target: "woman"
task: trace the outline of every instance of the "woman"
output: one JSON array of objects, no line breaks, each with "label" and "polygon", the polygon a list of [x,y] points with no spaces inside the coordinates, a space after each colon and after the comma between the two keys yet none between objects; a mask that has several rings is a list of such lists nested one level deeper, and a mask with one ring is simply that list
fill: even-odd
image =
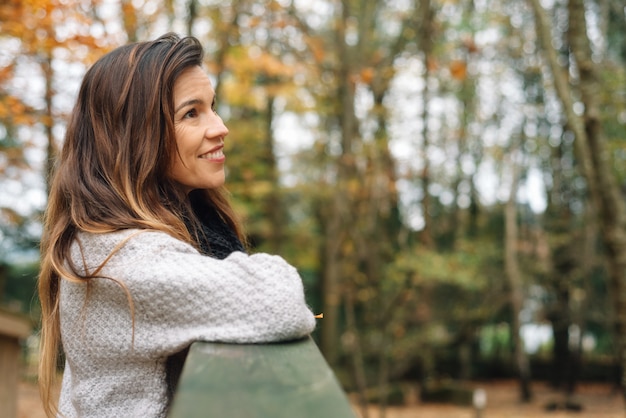
[{"label": "woman", "polygon": [[[224,192],[224,140],[229,131],[215,112],[215,93],[202,66],[203,52],[198,40],[169,34],[154,41],[123,46],[102,57],[86,73],[67,130],[64,145],[52,183],[45,221],[39,291],[42,308],[42,342],[40,366],[40,387],[47,414],[74,417],[165,417],[189,345],[197,340],[243,343],[267,342],[294,339],[309,335],[316,323],[305,301],[302,283],[295,269],[279,257],[266,254],[246,255],[241,230]],[[60,343],[65,354],[65,366],[58,409],[51,395]]]}]

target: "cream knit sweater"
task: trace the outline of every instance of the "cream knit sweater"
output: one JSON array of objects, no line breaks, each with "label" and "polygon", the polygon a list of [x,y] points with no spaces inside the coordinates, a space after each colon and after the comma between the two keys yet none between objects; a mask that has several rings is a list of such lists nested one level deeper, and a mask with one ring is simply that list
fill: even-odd
[{"label": "cream knit sweater", "polygon": [[[124,239],[130,237],[106,263],[99,276],[109,277],[93,279],[89,293],[86,285],[62,280],[60,292],[60,310],[62,341],[66,359],[59,408],[64,417],[165,417],[170,400],[168,392],[168,357],[180,352],[197,340],[236,343],[259,343],[295,339],[308,335],[315,328],[315,318],[305,302],[302,282],[295,268],[279,257],[266,254],[247,255],[241,252],[235,252],[222,261],[201,255],[191,246],[160,232],[128,230],[109,234],[79,234],[79,243],[73,245],[71,255],[73,264],[92,273]],[[115,281],[124,285],[129,291],[134,307],[134,322],[126,293]]]}]

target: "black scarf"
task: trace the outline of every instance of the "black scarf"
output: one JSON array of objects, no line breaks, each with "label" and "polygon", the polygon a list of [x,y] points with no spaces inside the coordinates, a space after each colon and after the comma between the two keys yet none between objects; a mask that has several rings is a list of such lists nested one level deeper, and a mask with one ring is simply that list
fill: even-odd
[{"label": "black scarf", "polygon": [[240,251],[245,252],[245,248],[235,233],[229,225],[225,223],[213,206],[211,206],[200,200],[192,199],[192,207],[196,217],[200,222],[200,229],[195,228],[191,225],[187,225],[193,236],[197,236],[200,252],[205,255],[220,259],[224,259],[234,251]]}]

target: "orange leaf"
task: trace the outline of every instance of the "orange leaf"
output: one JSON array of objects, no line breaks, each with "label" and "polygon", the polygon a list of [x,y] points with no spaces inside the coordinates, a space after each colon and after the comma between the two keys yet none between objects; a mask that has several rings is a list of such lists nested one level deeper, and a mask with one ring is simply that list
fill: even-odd
[{"label": "orange leaf", "polygon": [[467,76],[467,65],[465,61],[457,60],[450,62],[450,70],[452,77],[458,80],[464,80]]}]

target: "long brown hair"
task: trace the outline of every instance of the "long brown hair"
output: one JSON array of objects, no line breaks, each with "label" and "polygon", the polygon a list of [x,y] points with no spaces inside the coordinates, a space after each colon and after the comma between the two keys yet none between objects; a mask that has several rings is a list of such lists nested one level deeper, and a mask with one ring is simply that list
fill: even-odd
[{"label": "long brown hair", "polygon": [[[51,184],[41,244],[42,257],[38,288],[42,312],[39,384],[41,395],[47,415],[54,415],[58,409],[51,393],[55,382],[60,339],[59,297],[60,279],[85,283],[98,272],[82,276],[69,262],[69,248],[80,231],[100,233],[132,228],[163,231],[179,239],[198,246],[185,224],[185,219],[192,215],[185,195],[168,176],[168,170],[177,152],[173,119],[174,113],[173,87],[177,78],[186,68],[202,65],[203,50],[198,40],[192,37],[181,38],[174,34],[167,34],[154,41],[135,43],[119,47],[101,58],[86,72],[67,129],[64,143]],[[242,239],[241,229],[223,188],[203,191],[208,202]]]}]

